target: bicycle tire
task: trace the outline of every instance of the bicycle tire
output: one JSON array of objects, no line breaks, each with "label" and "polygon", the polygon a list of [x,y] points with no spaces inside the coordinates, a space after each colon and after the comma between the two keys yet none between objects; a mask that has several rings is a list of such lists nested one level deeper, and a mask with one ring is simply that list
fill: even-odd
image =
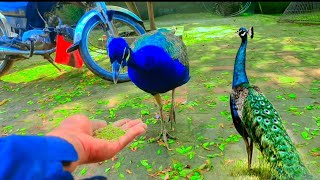
[{"label": "bicycle tire", "polygon": [[[82,38],[79,45],[79,50],[84,62],[88,69],[96,75],[104,79],[109,81],[113,81],[112,74],[112,72],[103,67],[97,63],[96,62],[90,54],[89,49],[88,39],[89,39],[90,32],[99,22],[103,23],[102,22],[98,16],[93,16],[88,22],[85,26],[83,31]],[[144,34],[146,32],[144,28],[137,22],[131,18],[118,13],[114,13],[113,19],[126,24],[132,28],[137,32],[139,33],[138,35]],[[118,83],[130,81],[130,79],[127,72],[125,73],[120,73],[118,79]],[[105,47],[104,49],[106,51],[107,51]],[[111,62],[110,65],[111,67]]]},{"label": "bicycle tire", "polygon": [[[0,77],[4,75],[10,70],[14,63],[14,61],[10,60],[4,60],[0,60]],[[3,36],[3,32],[6,33],[6,31],[3,23],[0,19],[0,36]],[[5,59],[5,55],[0,55],[3,56],[4,56],[4,59]]]}]

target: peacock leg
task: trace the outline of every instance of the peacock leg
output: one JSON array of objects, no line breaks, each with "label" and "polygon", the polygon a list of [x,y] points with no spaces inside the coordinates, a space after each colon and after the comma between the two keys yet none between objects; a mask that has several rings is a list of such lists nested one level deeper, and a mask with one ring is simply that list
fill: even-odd
[{"label": "peacock leg", "polygon": [[249,159],[248,157],[249,161],[248,163],[250,164],[248,166],[250,170],[251,168],[252,157],[253,149],[253,141],[254,140],[250,139],[249,144],[249,154],[248,152]]},{"label": "peacock leg", "polygon": [[251,169],[251,165],[252,155],[252,149],[249,149],[253,146],[250,147],[251,144],[252,146],[252,139],[249,146],[248,138],[247,137],[243,137],[246,147],[246,149],[248,157],[248,169]]},{"label": "peacock leg", "polygon": [[161,139],[161,136],[163,140],[167,149],[170,150],[171,150],[168,146],[167,138],[168,140],[168,138],[175,139],[175,137],[171,136],[167,131],[165,127],[165,124],[163,116],[163,107],[161,98],[160,94],[156,94],[155,96],[154,94],[154,99],[155,97],[156,101],[160,108],[159,107],[160,111],[160,115],[161,127],[161,132],[157,138],[157,140]]},{"label": "peacock leg", "polygon": [[171,123],[171,128],[172,132],[174,130],[173,126],[173,122],[176,123],[175,118],[175,101],[174,97],[175,93],[175,89],[172,90],[172,95],[171,108],[169,114],[169,120]]}]

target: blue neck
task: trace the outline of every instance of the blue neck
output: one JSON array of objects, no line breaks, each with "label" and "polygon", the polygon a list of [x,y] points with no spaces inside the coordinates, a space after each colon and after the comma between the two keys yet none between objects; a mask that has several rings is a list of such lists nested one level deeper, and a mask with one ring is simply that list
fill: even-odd
[{"label": "blue neck", "polygon": [[236,56],[234,67],[233,80],[232,84],[232,88],[236,87],[244,83],[249,83],[246,73],[245,66],[246,56],[247,38],[248,37],[244,37],[242,40],[241,44]]}]

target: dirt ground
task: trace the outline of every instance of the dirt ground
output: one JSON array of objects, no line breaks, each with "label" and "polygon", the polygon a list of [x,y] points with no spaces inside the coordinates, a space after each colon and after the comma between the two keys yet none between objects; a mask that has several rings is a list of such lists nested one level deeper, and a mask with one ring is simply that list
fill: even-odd
[{"label": "dirt ground", "polygon": [[[167,177],[178,179],[185,177],[193,179],[265,179],[270,177],[258,151],[254,147],[253,171],[247,171],[247,157],[244,143],[233,126],[229,109],[229,94],[231,87],[234,59],[240,44],[240,38],[234,33],[241,27],[254,27],[255,37],[248,42],[247,55],[247,72],[250,82],[260,87],[282,116],[286,129],[301,155],[303,161],[312,174],[320,179],[320,92],[320,27],[294,24],[277,24],[278,16],[262,15],[255,15],[243,17],[220,18],[204,13],[196,14],[178,14],[159,17],[155,20],[158,27],[184,26],[183,39],[187,46],[190,65],[191,80],[177,90],[176,119],[175,130],[171,133],[179,139],[170,142],[171,151],[157,143],[147,141],[156,136],[160,130],[160,125],[156,118],[158,111],[152,96],[142,91],[129,82],[115,85],[111,82],[100,79],[91,73],[86,67],[75,69],[61,65],[63,72],[59,72],[45,60],[35,57],[27,61],[16,62],[9,74],[0,78],[0,102],[6,102],[0,106],[0,131],[2,135],[11,134],[35,134],[42,135],[58,125],[65,117],[79,113],[87,115],[92,119],[102,119],[110,122],[127,117],[132,118],[141,118],[150,126],[147,134],[138,139],[112,159],[107,161],[78,167],[73,174],[78,179],[98,175],[104,175],[112,179],[163,179]],[[166,115],[169,109],[170,92],[162,96],[165,100]]]}]

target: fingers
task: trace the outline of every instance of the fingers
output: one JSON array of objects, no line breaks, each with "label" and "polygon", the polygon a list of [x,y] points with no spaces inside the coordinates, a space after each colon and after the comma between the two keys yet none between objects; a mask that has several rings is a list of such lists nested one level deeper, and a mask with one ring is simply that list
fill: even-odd
[{"label": "fingers", "polygon": [[101,128],[105,127],[107,124],[107,122],[103,120],[92,120],[94,121],[89,121],[91,122],[92,130],[94,131]]},{"label": "fingers", "polygon": [[[118,141],[120,146],[120,150],[122,149],[131,142],[138,136],[142,135],[142,134],[146,133],[147,129],[147,125],[144,123],[140,122],[132,126],[127,130],[126,134],[120,137]],[[135,119],[134,121],[136,121]]]},{"label": "fingers", "polygon": [[143,123],[141,119],[138,119],[134,120],[127,121],[127,123],[126,123],[119,127],[121,128],[125,131],[126,131],[132,127],[138,124]]},{"label": "fingers", "polygon": [[86,163],[91,162],[99,162],[108,159],[112,157],[118,153],[131,142],[138,136],[144,134],[147,130],[147,125],[140,120],[121,120],[117,125],[123,124],[124,126],[123,122],[128,122],[126,126],[129,127],[125,135],[121,136],[118,141],[108,141],[94,138],[90,139],[90,147],[88,151],[89,152],[89,157],[86,162]]},{"label": "fingers", "polygon": [[123,120],[119,120],[113,123],[114,126],[119,127],[120,127],[130,121],[132,120],[128,119],[121,119]]},{"label": "fingers", "polygon": [[79,114],[75,115],[73,115],[67,118],[63,121],[62,120],[61,125],[65,125],[70,124],[77,125],[90,120],[87,118],[89,117]]}]

